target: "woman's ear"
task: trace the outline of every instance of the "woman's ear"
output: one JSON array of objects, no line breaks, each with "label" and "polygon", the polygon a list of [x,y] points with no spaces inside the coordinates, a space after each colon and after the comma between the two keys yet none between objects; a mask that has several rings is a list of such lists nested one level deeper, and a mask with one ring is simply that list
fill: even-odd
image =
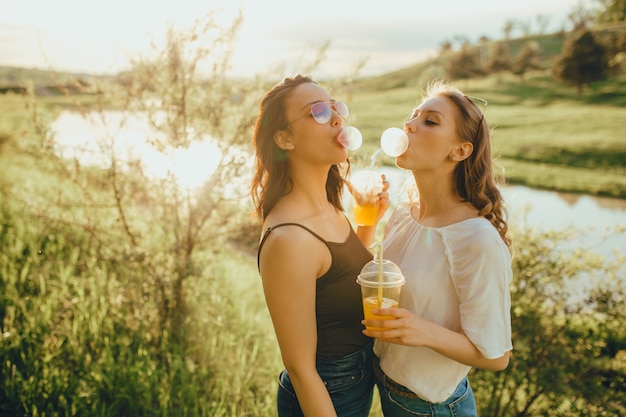
[{"label": "woman's ear", "polygon": [[276,132],[274,136],[274,140],[276,144],[280,149],[287,150],[292,150],[294,149],[294,145],[291,139],[291,135],[290,135],[284,130],[280,130]]},{"label": "woman's ear", "polygon": [[455,161],[459,162],[464,160],[468,158],[472,154],[473,150],[473,144],[469,142],[463,142],[457,146],[449,156],[449,159]]}]

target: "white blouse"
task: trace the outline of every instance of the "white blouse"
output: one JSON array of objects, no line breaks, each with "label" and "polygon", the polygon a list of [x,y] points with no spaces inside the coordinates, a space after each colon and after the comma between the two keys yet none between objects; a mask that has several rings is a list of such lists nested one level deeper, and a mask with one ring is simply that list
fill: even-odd
[{"label": "white blouse", "polygon": [[[382,255],[397,264],[405,276],[406,282],[401,291],[399,307],[407,309],[416,315],[452,330],[464,333],[487,359],[499,358],[512,349],[510,311],[511,307],[509,285],[512,279],[511,257],[509,250],[491,223],[486,218],[473,218],[443,227],[426,227],[411,217],[409,204],[402,204],[395,211],[387,223]],[[374,350],[380,360],[380,367],[390,378],[408,388],[423,399],[435,403],[444,401],[452,394],[459,383],[469,373],[471,367],[452,360],[427,347],[411,347],[377,341]]]}]

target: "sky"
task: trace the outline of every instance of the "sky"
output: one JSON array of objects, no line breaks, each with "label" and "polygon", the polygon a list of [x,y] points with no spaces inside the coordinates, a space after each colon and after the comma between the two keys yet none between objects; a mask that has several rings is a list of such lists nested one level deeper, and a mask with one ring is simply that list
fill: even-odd
[{"label": "sky", "polygon": [[279,67],[286,73],[296,72],[305,63],[310,62],[321,45],[330,41],[328,52],[318,71],[326,74],[349,75],[359,62],[365,62],[360,75],[376,75],[409,66],[435,55],[441,44],[462,35],[473,43],[483,35],[495,40],[501,38],[506,21],[516,20],[530,24],[531,31],[538,32],[537,16],[544,16],[548,22],[548,30],[553,31],[568,27],[567,14],[584,0],[427,0],[305,0],[0,0],[0,65],[97,74],[112,74],[125,69],[129,57],[147,53],[152,42],[160,44],[169,26],[183,31],[191,27],[196,19],[212,11],[216,13],[216,19],[226,25],[241,11],[244,19],[235,39],[231,68],[232,75],[253,75]]}]

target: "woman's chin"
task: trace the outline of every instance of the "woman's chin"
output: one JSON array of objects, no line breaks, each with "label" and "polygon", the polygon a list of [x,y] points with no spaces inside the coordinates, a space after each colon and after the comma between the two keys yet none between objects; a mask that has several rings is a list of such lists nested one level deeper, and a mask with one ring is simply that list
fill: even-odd
[{"label": "woman's chin", "polygon": [[405,154],[401,154],[395,158],[395,163],[398,168],[406,169],[410,169],[407,166],[407,161],[405,157],[404,158]]}]

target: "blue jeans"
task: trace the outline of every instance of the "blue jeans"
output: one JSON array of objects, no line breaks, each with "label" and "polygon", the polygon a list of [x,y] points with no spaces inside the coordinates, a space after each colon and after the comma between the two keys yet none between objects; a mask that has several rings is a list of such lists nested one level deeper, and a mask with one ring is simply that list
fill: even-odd
[{"label": "blue jeans", "polygon": [[[337,360],[329,361],[318,361],[315,366],[329,393],[338,417],[367,417],[371,406],[375,381],[372,364],[372,343],[361,350]],[[279,376],[279,381],[277,399],[278,417],[304,417],[289,376],[284,369]]]},{"label": "blue jeans", "polygon": [[475,399],[469,381],[465,378],[460,382],[452,395],[447,399],[440,403],[432,403],[422,399],[405,387],[397,383],[384,374],[380,368],[378,358],[374,357],[374,365],[376,377],[376,382],[379,390],[381,401],[381,406],[385,417],[476,417],[477,413]]}]

